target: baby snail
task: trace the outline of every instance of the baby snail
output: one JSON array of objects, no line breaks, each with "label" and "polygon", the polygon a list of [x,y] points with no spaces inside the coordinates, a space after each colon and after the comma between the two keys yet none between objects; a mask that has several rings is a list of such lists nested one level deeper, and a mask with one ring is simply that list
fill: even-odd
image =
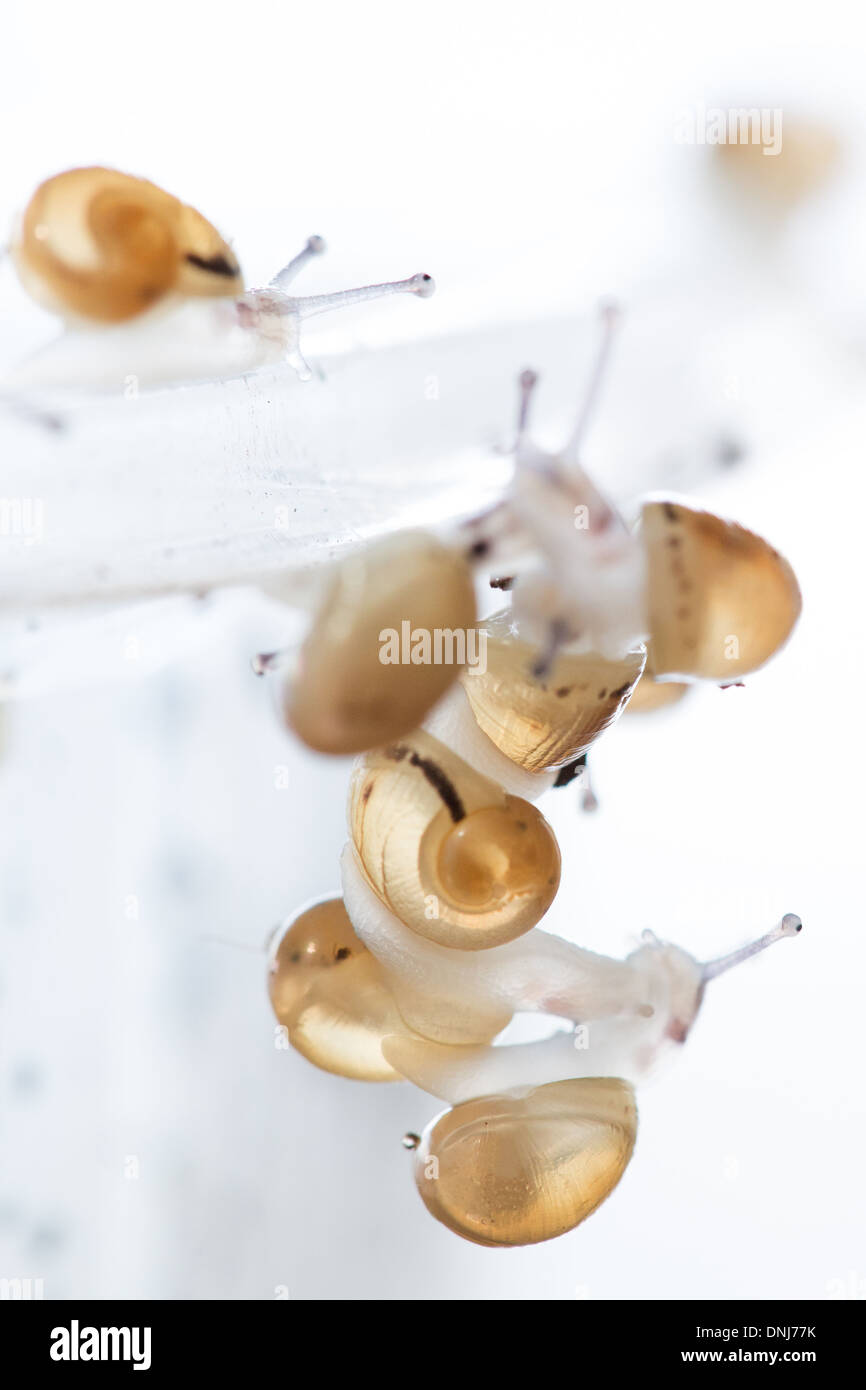
[{"label": "baby snail", "polygon": [[453,1232],[472,1242],[487,1246],[523,1246],[555,1238],[576,1227],[603,1202],[620,1180],[631,1157],[636,1137],[637,1113],[632,1088],[620,1079],[598,1078],[563,1081],[537,1087],[520,1096],[496,1095],[470,1100],[438,1116],[425,1130],[415,1151],[414,1168],[417,1188],[430,1213]]},{"label": "baby snail", "polygon": [[653,677],[663,680],[730,682],[763,666],[787,641],[801,610],[801,595],[791,566],[767,541],[739,525],[680,502],[650,499],[644,504],[638,528],[630,532],[614,508],[602,498],[577,461],[587,416],[584,408],[574,435],[558,455],[548,455],[533,445],[526,432],[529,398],[537,380],[533,373],[521,377],[521,400],[515,474],[509,502],[512,529],[524,533],[537,560],[513,577],[511,618],[520,636],[540,645],[542,655],[535,673],[547,675],[559,650],[575,641],[609,659],[620,660],[642,642],[650,642]]},{"label": "baby snail", "polygon": [[394,1003],[381,968],[354,931],[340,898],[320,900],[297,913],[285,923],[271,951],[268,986],[272,1008],[291,1045],[311,1062],[327,1071],[361,1081],[390,1081],[402,1079],[382,1055],[381,1044],[383,1037],[398,1034],[406,1028]]},{"label": "baby snail", "polygon": [[540,920],[555,896],[560,876],[560,854],[551,827],[529,801],[510,795],[422,729],[359,759],[352,774],[349,797],[349,824],[355,852],[368,881],[389,909],[415,933],[441,945],[469,951],[486,950],[524,934]]},{"label": "baby snail", "polygon": [[655,675],[721,681],[753,672],[766,663],[786,642],[801,612],[801,594],[791,565],[763,539],[737,524],[672,501],[650,502],[643,506],[639,531],[647,562],[646,609]]},{"label": "baby snail", "polygon": [[22,284],[43,306],[65,318],[97,324],[120,323],[140,315],[171,294],[183,297],[237,296],[243,291],[240,267],[229,245],[201,214],[147,180],[103,167],[72,169],[48,179],[37,188],[22,216],[10,252]]},{"label": "baby snail", "polygon": [[[718,167],[727,183],[743,198],[766,211],[784,215],[813,195],[836,173],[841,161],[842,148],[838,136],[832,129],[813,122],[789,120],[786,115],[783,132],[781,109],[728,111],[723,134],[727,137],[714,144]],[[732,116],[745,118],[745,131],[741,122],[734,131],[727,128]]]},{"label": "baby snail", "polygon": [[[605,1069],[617,1060],[610,1036],[595,1049],[592,1027],[585,1052],[577,1047],[574,1036],[562,1034],[546,1043],[486,1048],[446,1048],[418,1040],[390,1039],[384,1043],[385,1054],[418,1085],[437,1094],[451,1090],[455,1105],[428,1125],[415,1150],[415,1180],[422,1199],[433,1216],[463,1238],[483,1245],[520,1246],[550,1239],[572,1230],[597,1208],[618,1183],[633,1153],[638,1114],[631,1084]],[[671,1002],[685,1015],[668,1021],[669,1039],[681,1043],[698,1010],[706,981],[773,941],[801,930],[799,919],[790,914],[766,937],[728,958],[698,968],[684,953],[655,941],[645,949],[679,954]],[[642,1044],[632,1037],[626,1050],[644,1071],[647,1061]]]},{"label": "baby snail", "polygon": [[[6,378],[7,387],[72,386],[100,389],[116,384],[118,353],[142,385],[228,378],[243,375],[269,363],[288,362],[303,381],[313,375],[300,350],[300,322],[330,309],[403,292],[428,298],[436,288],[430,275],[417,274],[407,279],[300,298],[286,293],[299,271],[326,248],[322,237],[310,237],[301,252],[279,271],[267,287],[244,291],[239,264],[229,244],[201,214],[147,180],[103,167],[68,170],[47,180],[34,193],[13,236],[11,255],[25,289],[40,303],[63,318],[73,332],[68,345],[62,338],[15,368]],[[194,319],[172,317],[171,326],[155,325],[150,311],[157,307],[178,309],[210,299],[209,311],[199,308]],[[135,324],[136,337],[106,339],[101,352],[74,330],[92,326],[129,333]]]},{"label": "baby snail", "polygon": [[[575,1019],[579,1030],[559,1033],[525,1044],[454,1046],[419,1036],[386,1038],[382,1051],[394,1068],[422,1089],[455,1105],[470,1099],[532,1085],[603,1075],[616,1075],[636,1084],[651,1075],[661,1060],[686,1041],[698,1015],[709,982],[778,941],[799,933],[803,924],[795,914],[786,914],[774,928],[753,942],[715,961],[699,962],[682,949],[644,932],[642,945],[623,961],[609,959],[568,943],[574,957],[561,961],[558,1000],[552,978],[546,1011]],[[536,980],[550,970],[541,940]],[[588,1004],[582,1023],[576,1016],[581,991]],[[528,986],[524,1004],[514,998],[515,1009],[531,1007],[532,987]],[[546,935],[538,932],[525,939],[527,958],[535,937]]]},{"label": "baby snail", "polygon": [[[471,567],[459,551],[422,532],[407,532],[367,545],[335,566],[295,668],[283,686],[282,707],[285,722],[311,749],[332,754],[355,754],[406,734],[413,730],[457,677],[468,633],[474,628],[476,610]],[[435,650],[421,650],[418,642],[438,640],[449,643],[437,662]]]}]

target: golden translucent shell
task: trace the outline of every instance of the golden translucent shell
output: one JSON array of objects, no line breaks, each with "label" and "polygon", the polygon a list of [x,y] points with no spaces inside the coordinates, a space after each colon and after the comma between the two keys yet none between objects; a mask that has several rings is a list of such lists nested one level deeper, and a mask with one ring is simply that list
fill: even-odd
[{"label": "golden translucent shell", "polygon": [[652,676],[644,675],[635,688],[625,709],[625,714],[649,714],[677,703],[688,693],[690,686],[681,682],[656,680]]},{"label": "golden translucent shell", "polygon": [[311,749],[334,754],[356,754],[412,731],[453,682],[465,657],[467,633],[475,624],[475,594],[470,568],[459,553],[422,533],[401,533],[363,549],[337,566],[309,636],[304,643],[297,672],[283,695],[286,722]]},{"label": "golden translucent shell", "polygon": [[765,540],[736,524],[673,502],[652,502],[643,507],[641,526],[647,561],[647,619],[651,637],[653,666],[658,675],[700,678],[723,682],[753,672],[767,662],[789,637],[801,610],[800,592],[792,567]]},{"label": "golden translucent shell", "polygon": [[486,1246],[522,1246],[550,1239],[573,1229],[596,1209],[618,1183],[630,1159],[636,1138],[637,1114],[632,1087],[618,1079],[594,1078],[555,1082],[536,1088],[523,1097],[488,1096],[462,1103],[436,1118],[424,1133],[415,1158],[415,1179],[422,1198],[433,1216],[463,1238]]},{"label": "golden translucent shell", "polygon": [[367,879],[385,904],[403,923],[422,936],[444,946],[474,950],[500,945],[525,933],[538,922],[554,898],[560,878],[560,853],[550,826],[531,803],[510,795],[424,731],[417,731],[404,739],[360,758],[353,773],[349,797],[349,821],[353,843]]},{"label": "golden translucent shell", "polygon": [[500,750],[518,766],[533,773],[556,769],[580,756],[618,716],[643,671],[644,655],[642,647],[617,660],[608,660],[597,653],[559,654],[550,675],[541,681],[531,675],[538,651],[512,633],[510,610],[504,610],[480,622],[479,629],[486,634],[486,670],[470,669],[461,678],[478,725]]},{"label": "golden translucent shell", "polygon": [[148,310],[170,292],[186,297],[236,295],[243,291],[240,269],[230,246],[199,213],[148,181],[105,168],[93,167],[69,170],[46,181],[35,192],[24,213],[11,251],[22,285],[45,307],[63,316],[108,324],[126,321]]},{"label": "golden translucent shell", "polygon": [[383,1037],[409,1032],[398,1011],[378,963],[356,935],[340,898],[320,901],[289,920],[272,952],[269,976],[269,994],[276,1017],[285,1028],[292,1046],[318,1067],[341,1076],[364,1081],[389,1081],[402,1079],[383,1057],[381,1045]]},{"label": "golden translucent shell", "polygon": [[677,703],[689,692],[692,686],[688,683],[657,679],[655,668],[653,662],[651,643],[647,651],[647,658],[642,676],[634,688],[625,708],[624,714],[649,714]]},{"label": "golden translucent shell", "polygon": [[[818,189],[839,166],[841,151],[840,142],[833,131],[815,124],[785,121],[783,133],[780,112],[761,140],[745,138],[721,142],[715,147],[724,173],[738,181],[741,191],[756,199],[785,208],[795,205]],[[773,148],[773,134],[779,143],[772,154],[764,151]]]}]

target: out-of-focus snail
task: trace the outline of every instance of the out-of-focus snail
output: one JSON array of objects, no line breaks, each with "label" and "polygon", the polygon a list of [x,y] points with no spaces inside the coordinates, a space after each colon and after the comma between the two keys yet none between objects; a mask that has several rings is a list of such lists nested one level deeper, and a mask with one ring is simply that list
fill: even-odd
[{"label": "out-of-focus snail", "polygon": [[385,904],[417,934],[442,945],[472,951],[490,948],[520,936],[538,922],[554,898],[560,877],[560,854],[551,828],[531,803],[508,794],[424,731],[419,731],[362,757],[353,771],[349,799],[349,821],[354,848],[365,875]]},{"label": "out-of-focus snail", "polygon": [[724,119],[724,137],[711,146],[717,158],[717,167],[733,191],[765,212],[787,213],[819,190],[837,171],[841,163],[842,145],[835,131],[819,123],[784,117],[781,108],[733,108],[720,114]]},{"label": "out-of-focus snail", "polygon": [[766,663],[788,639],[802,608],[799,588],[791,565],[760,536],[717,516],[672,502],[650,502],[643,507],[640,532],[647,558],[647,622],[652,644],[653,669],[657,675],[721,681],[753,672]]},{"label": "out-of-focus snail", "polygon": [[[360,549],[335,566],[296,665],[285,680],[282,704],[285,721],[311,749],[334,754],[358,753],[411,732],[457,677],[466,653],[460,649],[475,624],[475,596],[471,569],[461,552],[422,532],[401,533]],[[438,661],[432,647],[437,640],[444,645]],[[432,646],[429,652],[418,649],[425,640]]]},{"label": "out-of-focus snail", "polygon": [[386,1061],[381,1050],[382,1039],[406,1029],[390,993],[383,970],[354,931],[340,898],[331,898],[312,904],[288,920],[272,948],[268,984],[272,1007],[292,1046],[318,1067],[349,1078],[366,1081],[393,1081],[401,1077]]},{"label": "out-of-focus snail", "polygon": [[638,1116],[631,1086],[617,1079],[596,1078],[541,1086],[522,1096],[494,1095],[468,1101],[438,1116],[424,1131],[414,1157],[415,1180],[420,1194],[431,1215],[465,1239],[487,1246],[522,1246],[554,1238],[574,1228],[595,1210],[618,1183],[633,1153]]},{"label": "out-of-focus snail", "polygon": [[[47,387],[106,388],[123,384],[116,365],[119,357],[140,385],[234,377],[286,360],[304,381],[312,375],[299,347],[301,321],[329,310],[395,294],[430,297],[436,286],[428,274],[326,294],[297,297],[287,293],[299,270],[326,248],[323,238],[314,235],[265,288],[243,289],[239,264],[229,244],[202,215],[148,181],[115,170],[96,167],[69,170],[45,181],[31,198],[12,240],[12,256],[23,285],[37,300],[67,321],[69,332],[8,372],[2,388],[6,394]],[[178,310],[169,323],[155,324],[148,311],[157,306]],[[99,326],[113,337],[82,335],[77,328]]]},{"label": "out-of-focus snail", "polygon": [[[510,520],[507,526],[497,517],[497,532],[524,538],[527,558],[519,559],[510,583],[515,633],[537,649],[536,674],[548,677],[557,655],[575,641],[611,660],[620,661],[641,642],[649,642],[655,677],[726,682],[762,667],[786,642],[801,611],[801,598],[792,567],[768,542],[737,524],[674,501],[650,500],[643,506],[639,528],[631,532],[615,509],[603,498],[578,462],[586,417],[585,408],[572,438],[557,455],[541,451],[527,435],[528,399],[536,380],[532,373],[521,377],[521,405],[512,494],[503,505]],[[495,555],[494,529],[487,538]],[[485,534],[477,519],[474,532]]]},{"label": "out-of-focus snail", "polygon": [[645,667],[640,679],[634,687],[624,710],[624,714],[650,714],[678,703],[689,693],[691,686],[688,682],[659,679],[652,664],[652,650],[650,646]]},{"label": "out-of-focus snail", "polygon": [[201,214],[149,181],[104,167],[70,169],[47,180],[37,188],[22,216],[11,247],[11,255],[24,287],[45,307],[65,318],[97,324],[119,323],[136,317],[171,295],[183,297],[219,297],[239,295],[243,290],[240,267],[230,246]]}]

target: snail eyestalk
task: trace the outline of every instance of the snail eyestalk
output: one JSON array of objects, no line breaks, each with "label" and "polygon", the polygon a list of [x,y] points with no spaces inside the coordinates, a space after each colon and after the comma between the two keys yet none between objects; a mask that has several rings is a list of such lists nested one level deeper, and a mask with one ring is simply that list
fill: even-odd
[{"label": "snail eyestalk", "polygon": [[530,369],[526,369],[519,376],[519,402],[517,427],[518,439],[522,438],[526,432],[528,425],[528,420],[532,399],[538,380],[538,376],[536,372]]},{"label": "snail eyestalk", "polygon": [[396,294],[410,293],[422,298],[429,298],[435,291],[435,282],[431,276],[425,273],[420,273],[403,280],[377,284],[324,294],[291,299],[291,309],[299,318],[304,319],[329,310]]},{"label": "snail eyestalk", "polygon": [[288,653],[285,649],[255,654],[251,659],[250,663],[253,673],[261,678],[267,674],[276,672],[283,668],[288,660]]},{"label": "snail eyestalk", "polygon": [[702,965],[702,981],[706,983],[759,953],[778,940],[799,934],[802,928],[802,921],[796,914],[787,913],[776,926],[757,940],[726,955]]},{"label": "snail eyestalk", "polygon": [[323,237],[314,235],[308,239],[303,249],[284,266],[273,278],[270,282],[270,286],[284,292],[309,262],[326,251],[327,245]]},{"label": "snail eyestalk", "polygon": [[620,320],[620,311],[614,303],[608,303],[601,306],[600,311],[602,334],[598,350],[577,421],[573,433],[562,451],[561,460],[568,470],[579,466],[579,459],[587,429],[598,401],[600,391],[607,369],[617,327]]}]

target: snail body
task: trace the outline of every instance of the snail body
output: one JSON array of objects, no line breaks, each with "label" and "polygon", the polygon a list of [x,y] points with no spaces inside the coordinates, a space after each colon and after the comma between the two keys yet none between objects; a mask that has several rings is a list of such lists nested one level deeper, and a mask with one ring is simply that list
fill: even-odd
[{"label": "snail body", "polygon": [[[24,289],[69,326],[69,343],[62,337],[14,368],[4,377],[4,390],[71,387],[101,389],[116,387],[132,375],[141,386],[236,377],[270,364],[288,362],[303,381],[312,375],[299,347],[302,321],[334,308],[401,293],[429,298],[436,286],[428,274],[327,294],[297,297],[287,291],[306,263],[326,249],[322,238],[314,236],[265,288],[244,289],[240,268],[231,246],[201,214],[149,181],[113,169],[90,167],[68,170],[39,185],[18,222],[10,253]],[[157,308],[176,311],[155,327],[151,321]],[[85,348],[81,328],[101,330]],[[177,324],[177,311],[192,310]]]},{"label": "snail body", "polygon": [[[558,453],[547,453],[534,444],[527,432],[528,407],[536,377],[523,373],[514,476],[510,493],[486,539],[494,553],[498,536],[507,535],[520,560],[510,581],[512,633],[539,648],[535,677],[548,677],[557,656],[575,642],[609,660],[620,661],[644,642],[650,647],[654,676],[661,680],[727,682],[759,669],[785,644],[799,617],[802,602],[792,566],[765,539],[735,523],[673,500],[647,500],[636,529],[631,531],[586,475],[579,461],[587,411],[582,411],[575,432]],[[486,688],[479,687],[479,712],[487,731],[504,723],[502,712],[482,709]]]},{"label": "snail body", "polygon": [[[555,1033],[548,1038],[525,1044],[454,1046],[419,1036],[385,1038],[382,1051],[394,1068],[420,1088],[455,1105],[479,1096],[531,1085],[611,1074],[635,1083],[647,1080],[663,1057],[685,1043],[701,1007],[708,982],[777,941],[800,933],[800,918],[788,913],[772,930],[753,943],[714,962],[700,963],[679,947],[650,938],[623,962],[613,962],[585,951],[572,968],[583,972],[583,988],[595,1005],[576,1031]],[[610,990],[612,965],[623,966],[621,981],[629,990],[618,999],[608,992],[608,1011],[604,1010],[602,990]],[[599,994],[594,996],[592,984],[594,974],[599,980]],[[562,990],[566,995],[569,987],[563,971]]]},{"label": "snail body", "polygon": [[355,931],[383,967],[403,1018],[415,1033],[434,1041],[466,1045],[490,1040],[507,1025],[515,1011],[544,1012],[575,1021],[636,1012],[647,1004],[646,981],[631,965],[590,952],[538,927],[513,941],[481,950],[468,951],[440,945],[417,934],[386,906],[365,875],[354,847],[349,843],[342,855],[342,888],[344,902]]}]

